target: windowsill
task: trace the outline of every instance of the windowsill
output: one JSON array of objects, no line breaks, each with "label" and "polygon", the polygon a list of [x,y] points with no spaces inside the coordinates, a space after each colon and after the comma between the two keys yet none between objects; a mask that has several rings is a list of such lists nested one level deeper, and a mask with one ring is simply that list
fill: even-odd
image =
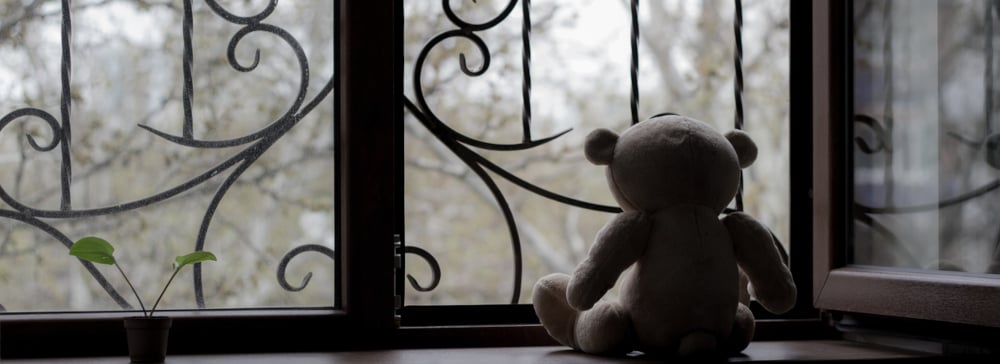
[{"label": "windowsill", "polygon": [[[340,311],[330,308],[281,308],[213,309],[189,310],[157,310],[157,316],[163,315],[178,319],[225,318],[239,318],[243,319],[264,318],[277,316],[288,317],[309,317],[325,315],[337,315]],[[66,312],[6,312],[1,315],[3,321],[12,322],[48,320],[96,320],[119,319],[134,316],[142,316],[141,312],[137,310],[129,311],[116,311]]]},{"label": "windowsill", "polygon": [[[237,363],[245,364],[266,363],[301,364],[351,362],[408,363],[503,363],[508,364],[545,362],[552,363],[663,363],[655,358],[635,357],[599,357],[576,352],[560,346],[532,347],[417,349],[330,352],[326,353],[287,353],[208,355],[169,355],[165,363],[191,363],[218,364]],[[806,340],[802,341],[776,341],[754,342],[739,356],[729,358],[728,362],[848,362],[852,361],[879,362],[934,362],[944,359],[928,354],[878,347],[840,340]],[[99,357],[92,358],[36,359],[4,360],[5,363],[16,364],[41,363],[88,363],[92,364],[125,363],[129,360],[124,357]]]},{"label": "windowsill", "polygon": [[[215,354],[312,352],[345,352],[367,350],[451,349],[492,347],[497,348],[539,347],[558,345],[539,324],[405,327],[389,331],[367,331],[341,312],[319,309],[269,311],[265,310],[202,312],[169,312],[175,320],[171,329],[170,352],[176,355],[203,355],[210,357]],[[121,318],[134,313],[103,312],[99,313],[47,314],[24,314],[0,316],[0,324],[3,328],[1,358],[78,357],[113,357],[125,354],[125,337]],[[799,340],[823,340],[839,338],[838,334],[818,319],[786,320],[758,320],[754,341],[760,343]],[[50,346],[51,342],[63,343],[57,349]]]},{"label": "windowsill", "polygon": [[[331,309],[309,308],[305,309],[165,311],[161,314],[174,318],[171,329],[170,350],[175,353],[194,354],[253,352],[317,351],[331,349],[331,340],[330,328],[343,327],[348,320],[343,312]],[[40,313],[7,313],[0,315],[0,356],[5,362],[10,358],[77,357],[112,356],[124,354],[126,338],[122,317],[141,316],[141,312],[104,312]],[[349,341],[350,337],[339,335],[341,341]]]}]

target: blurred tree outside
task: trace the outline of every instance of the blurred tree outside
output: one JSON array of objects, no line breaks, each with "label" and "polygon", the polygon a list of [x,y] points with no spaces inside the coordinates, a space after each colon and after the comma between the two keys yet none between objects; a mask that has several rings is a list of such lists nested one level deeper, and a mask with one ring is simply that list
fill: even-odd
[{"label": "blurred tree outside", "polygon": [[[629,37],[630,17],[628,1],[582,0],[531,1],[532,138],[538,140],[571,128],[570,132],[542,146],[522,151],[472,150],[528,182],[563,195],[595,203],[615,205],[607,189],[603,168],[589,164],[583,157],[583,140],[591,130],[602,127],[621,132],[630,125]],[[410,114],[405,121],[405,244],[424,248],[436,257],[443,271],[439,288],[421,293],[408,286],[405,299],[407,305],[507,303],[511,300],[514,259],[506,222],[487,184]],[[640,120],[662,112],[674,112],[702,120],[725,132],[733,128],[735,108],[733,97],[733,3],[729,1],[672,1],[640,2]],[[745,171],[745,209],[772,229],[788,247],[789,47],[788,1],[744,1],[743,55],[745,128],[761,149],[757,162]],[[477,33],[490,49],[490,65],[483,75],[471,78],[460,70],[459,55],[463,53],[470,69],[479,70],[485,60],[472,42],[462,38],[447,39],[429,51],[420,83],[430,107],[449,127],[478,140],[508,144],[521,142],[522,23],[520,3],[500,25]],[[531,287],[538,278],[552,272],[570,273],[584,257],[597,231],[612,215],[560,204],[515,185],[500,176],[491,174],[510,204],[523,246],[524,275],[521,282],[520,303],[530,302]],[[413,78],[416,57],[431,38],[456,27],[445,16],[440,1],[406,1],[404,11],[405,96],[415,101]],[[510,3],[500,0],[450,1],[460,19],[478,24],[496,17]],[[406,270],[423,284],[433,277],[425,261],[409,258]]]},{"label": "blurred tree outside", "polygon": [[[74,1],[73,106],[73,205],[76,210],[113,205],[159,193],[213,166],[241,149],[193,149],[172,144],[136,126],[142,124],[179,135],[181,125],[181,4],[176,1]],[[203,266],[207,307],[328,306],[333,301],[333,262],[320,254],[305,253],[289,263],[288,280],[296,286],[308,271],[316,275],[302,292],[285,292],[275,280],[275,266],[286,252],[305,243],[333,247],[333,105],[330,97],[256,162],[225,196],[208,233],[206,249],[215,251],[221,261]],[[540,147],[512,153],[472,149],[530,183],[579,200],[615,205],[606,187],[603,168],[587,164],[582,153],[583,138],[598,126],[621,132],[629,125],[629,17],[627,1],[534,1],[531,5],[532,138],[539,139],[573,128],[569,133]],[[443,273],[441,285],[428,293],[407,289],[406,304],[459,304],[504,303],[510,301],[513,259],[506,223],[484,182],[410,115],[405,119],[405,243],[426,249],[440,261]],[[733,127],[732,3],[728,1],[675,1],[643,2],[640,7],[640,119],[665,111],[689,115],[727,131]],[[253,133],[285,112],[298,87],[298,71],[292,51],[272,34],[252,34],[235,49],[238,61],[249,65],[255,49],[261,48],[261,65],[249,74],[234,71],[224,56],[229,39],[239,27],[223,20],[197,0],[194,7],[194,134],[200,139],[222,139]],[[788,215],[788,1],[744,1],[744,55],[746,128],[761,149],[758,161],[746,171],[745,205],[747,210],[770,227],[787,247]],[[521,15],[519,7],[494,29],[478,33],[490,48],[491,64],[482,77],[468,77],[459,70],[459,53],[465,53],[470,68],[479,68],[484,58],[467,40],[446,40],[430,52],[420,80],[431,109],[452,128],[480,140],[515,144],[521,139]],[[97,234],[119,244],[119,257],[144,296],[155,294],[174,255],[191,250],[208,202],[225,176],[218,176],[191,191],[140,210],[88,219],[45,220],[72,238]],[[10,311],[117,309],[116,305],[60,243],[36,228],[0,218],[0,303]],[[0,4],[0,103],[5,113],[28,105],[59,115],[59,5],[51,1],[24,0]],[[524,273],[520,297],[526,303],[534,280],[549,272],[569,272],[585,255],[595,233],[611,215],[568,206],[543,198],[493,175],[512,208],[523,244]],[[32,150],[24,135],[48,142],[52,132],[43,122],[26,116],[0,130],[0,184],[19,201],[35,208],[59,209],[59,154]],[[308,98],[316,94],[333,71],[332,3],[282,1],[268,21],[286,29],[301,43],[311,64]],[[436,1],[404,1],[404,94],[413,100],[412,72],[416,56],[432,36],[453,28]],[[498,15],[506,1],[451,1],[461,18],[481,22]],[[178,277],[185,280],[165,298],[166,308],[193,308],[190,270]],[[265,8],[267,1],[220,1],[235,14],[254,14]],[[421,283],[429,282],[430,270],[420,259],[408,259],[407,270]],[[111,270],[102,271],[121,293],[127,288]]]},{"label": "blurred tree outside", "polygon": [[[117,205],[162,193],[208,170],[247,147],[208,149],[179,146],[138,127],[143,125],[180,136],[183,118],[182,97],[182,1],[81,0],[72,2],[72,209],[85,210]],[[207,233],[205,249],[215,252],[220,260],[202,267],[207,308],[332,306],[335,269],[332,260],[318,253],[306,253],[291,260],[286,277],[295,286],[309,271],[316,275],[300,293],[282,290],[275,276],[280,259],[295,247],[313,243],[334,249],[334,169],[333,98],[331,94],[248,169],[222,199]],[[195,139],[212,140],[235,138],[257,132],[281,116],[293,103],[299,88],[300,72],[293,49],[273,33],[253,32],[238,43],[234,54],[241,65],[250,65],[258,48],[261,62],[254,71],[243,73],[231,67],[225,55],[231,38],[241,27],[218,16],[202,1],[193,2],[193,114]],[[104,236],[118,248],[116,255],[145,300],[155,296],[169,275],[173,257],[193,250],[201,221],[215,192],[235,168],[230,168],[183,194],[133,211],[94,217],[43,220],[74,240],[89,235]],[[67,255],[68,248],[42,230],[11,219],[0,218],[0,305],[10,311],[115,310],[119,308],[76,259]],[[36,107],[58,116],[60,101],[60,47],[61,7],[58,1],[21,0],[0,2],[0,112],[5,114],[24,107]],[[44,144],[53,139],[52,130],[37,117],[21,117],[0,130],[0,184],[16,201],[37,209],[58,211],[60,196],[60,153],[38,151],[28,144],[27,134]],[[282,1],[265,21],[288,31],[301,45],[309,62],[308,103],[332,77],[334,60],[333,3],[325,1]],[[195,308],[191,269],[181,273],[160,306],[170,309]],[[244,17],[262,12],[269,1],[219,1],[228,10]],[[123,280],[113,268],[99,267],[103,275],[137,308]],[[1,201],[0,210],[16,210]]]}]

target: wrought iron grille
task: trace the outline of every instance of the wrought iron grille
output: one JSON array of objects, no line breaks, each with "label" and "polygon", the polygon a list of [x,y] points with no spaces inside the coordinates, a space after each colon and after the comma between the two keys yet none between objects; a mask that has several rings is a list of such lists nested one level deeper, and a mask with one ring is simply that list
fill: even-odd
[{"label": "wrought iron grille", "polygon": [[[180,211],[179,216],[198,215],[197,224],[176,226],[176,216],[153,216],[169,229],[155,241],[122,241],[119,249],[159,255],[153,261],[168,263],[175,252],[161,246],[180,239],[186,250],[219,249],[213,233],[221,223],[241,243],[230,252],[218,252],[222,269],[236,274],[238,266],[275,270],[270,281],[260,286],[274,285],[288,292],[301,291],[313,275],[307,272],[299,284],[289,283],[286,276],[291,262],[305,252],[315,252],[330,259],[321,264],[331,265],[336,255],[333,244],[302,238],[293,241],[267,242],[267,235],[256,235],[260,227],[219,216],[225,203],[237,205],[228,210],[255,209],[248,201],[227,199],[233,190],[248,184],[256,189],[254,194],[239,193],[240,198],[277,200],[295,189],[313,191],[308,178],[321,175],[291,168],[310,162],[332,175],[335,146],[332,94],[335,90],[333,4],[316,2],[321,10],[290,15],[301,23],[291,28],[277,23],[278,0],[270,0],[256,9],[234,11],[215,0],[204,0],[204,7],[196,7],[192,0],[155,2],[74,1],[62,0],[57,7],[36,0],[4,19],[1,43],[27,43],[46,34],[35,34],[23,23],[33,19],[44,23],[59,19],[59,79],[56,85],[38,82],[43,90],[59,87],[58,113],[51,113],[45,99],[26,100],[29,106],[12,105],[13,101],[5,100],[3,108],[17,108],[0,117],[0,132],[16,136],[5,139],[0,150],[17,154],[0,187],[0,221],[6,231],[0,233],[0,258],[14,256],[18,239],[24,239],[11,221],[26,225],[67,249],[75,239],[101,231],[152,208],[170,204],[183,196],[194,195],[206,204],[201,211]],[[75,29],[128,27],[123,23],[81,23],[74,18],[79,12],[96,11],[111,16],[123,8],[130,9],[124,23],[132,23],[128,36],[141,37],[151,33],[137,11],[152,9],[164,18],[180,17],[180,21],[157,35],[170,38],[173,29],[182,35],[180,117],[158,114],[178,104],[168,81],[150,86],[163,99],[153,101],[148,115],[104,115],[74,114],[80,101],[114,99],[107,95],[83,95],[80,86],[98,80],[74,75],[80,64],[73,52],[81,49]],[[162,182],[141,196],[94,204],[101,198],[90,195],[80,186],[93,183],[98,172],[109,172],[105,182],[118,188],[131,182],[110,173],[107,164],[146,164],[154,145],[162,153],[172,153],[192,160],[161,159]],[[111,153],[95,163],[105,165],[100,168],[78,169],[79,164],[94,165],[96,142],[79,143],[96,130],[103,119],[136,119],[110,147]],[[196,95],[196,90],[219,83],[214,77],[237,81],[235,74],[261,75],[272,88],[260,87],[253,100],[239,100],[242,95]],[[89,262],[70,260],[68,256],[45,256],[30,249],[21,253],[66,264],[79,263],[119,307],[134,308],[104,273]],[[316,183],[327,184],[328,196],[313,196],[301,206],[286,207],[298,212],[305,230],[322,223],[307,219],[303,212],[320,211],[318,219],[331,222],[334,181],[322,176]],[[222,280],[206,283],[201,265],[194,266],[190,296],[198,308],[207,308],[206,291],[230,290],[265,291],[269,288],[251,287],[227,288]],[[195,27],[214,24],[227,33],[228,45],[221,49],[202,49],[196,44],[204,39]],[[32,181],[30,171],[44,168],[53,153],[58,167],[58,188],[52,193],[45,191],[46,179]],[[249,298],[219,305],[284,305],[286,301],[263,298]],[[226,136],[226,125],[264,123],[259,129]],[[249,110],[208,110],[225,97],[232,102],[228,105]],[[3,263],[6,276],[23,262],[9,260]],[[131,71],[124,61],[110,64],[123,75]],[[231,67],[230,74],[206,70],[216,64]],[[170,64],[163,60],[140,58],[144,64]],[[123,153],[136,140],[149,144]],[[311,34],[304,24],[316,24],[321,32]],[[43,75],[21,74],[23,79],[44,79]],[[58,196],[57,207],[46,202],[51,194]],[[282,218],[274,215],[255,218],[249,222]],[[28,197],[28,185],[43,186]],[[8,310],[35,310],[7,304]],[[250,61],[244,53],[257,44]],[[19,293],[0,294],[0,302]],[[19,281],[14,287],[32,285],[32,281]],[[299,38],[310,41],[308,52]],[[324,305],[332,305],[335,297],[329,297]],[[28,88],[14,82],[13,89]]]},{"label": "wrought iron grille", "polygon": [[[483,186],[480,197],[493,199],[506,227],[511,257],[509,276],[502,279],[511,281],[510,304],[518,303],[521,299],[525,255],[522,251],[522,230],[509,197],[501,186],[505,183],[551,202],[585,210],[608,213],[620,212],[619,207],[588,201],[537,183],[498,162],[507,155],[536,151],[573,136],[570,129],[562,129],[540,138],[532,133],[533,125],[532,95],[533,91],[533,56],[532,34],[534,28],[531,1],[462,2],[460,8],[454,1],[442,0],[438,11],[443,12],[444,24],[437,24],[443,30],[432,34],[413,56],[413,62],[404,65],[410,73],[412,92],[402,100],[406,109],[425,131],[410,131],[414,134],[427,132],[441,148],[435,150],[439,158],[456,158],[456,167],[439,172],[461,179],[474,180]],[[517,135],[503,135],[520,142],[500,143],[481,132],[477,135],[462,129],[454,115],[448,116],[439,114],[429,99],[434,96],[451,100],[447,92],[462,92],[448,89],[448,83],[462,77],[492,81],[488,76],[489,71],[506,72],[514,67],[510,59],[498,66],[492,66],[496,48],[509,50],[514,33],[504,33],[498,44],[490,45],[486,34],[518,20],[519,24],[520,68],[510,73],[520,73],[520,125]],[[618,129],[640,122],[639,91],[640,5],[638,0],[625,4],[629,29],[628,52],[621,57],[628,60],[628,103],[630,114],[614,120],[626,120],[621,123],[609,123],[606,127]],[[733,36],[731,47],[721,51],[731,55],[734,120],[730,127],[742,129],[744,125],[743,34],[743,6],[740,0],[732,2],[706,2],[713,6],[725,6],[732,9]],[[440,252],[422,250],[422,258],[431,265],[433,285],[419,287],[412,276],[406,276],[419,292],[432,291],[441,280],[443,268],[434,256]],[[442,76],[440,51],[454,49],[444,59],[457,53],[457,65],[460,73]],[[742,210],[744,206],[742,185],[732,208]],[[459,249],[485,243],[481,241],[469,241]],[[684,113],[686,110],[674,110],[675,105],[662,105],[668,110]],[[542,13],[543,20],[552,21],[552,14]],[[415,161],[415,168],[433,168]],[[471,16],[467,13],[477,9],[485,11]],[[481,124],[501,123],[487,118]],[[409,248],[422,242],[405,242]],[[652,34],[653,40],[664,35]],[[590,100],[599,104],[605,100]],[[465,108],[477,107],[470,103]],[[598,178],[601,171],[595,168]],[[528,234],[538,235],[529,229]],[[506,86],[490,86],[498,89]],[[425,224],[421,221],[409,224]]]}]

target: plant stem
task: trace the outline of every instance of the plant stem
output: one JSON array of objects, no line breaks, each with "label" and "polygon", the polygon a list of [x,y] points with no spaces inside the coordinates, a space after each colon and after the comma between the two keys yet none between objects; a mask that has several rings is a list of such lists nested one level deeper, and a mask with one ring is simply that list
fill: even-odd
[{"label": "plant stem", "polygon": [[134,287],[130,281],[125,273],[117,263],[116,261],[115,263],[114,263],[116,267],[121,273],[137,299],[141,309],[145,318],[151,316],[151,312],[148,316],[141,299],[138,294]]},{"label": "plant stem", "polygon": [[155,310],[163,296],[165,292],[176,275],[179,271],[181,267],[182,266],[178,266],[174,271],[173,273],[164,287],[156,301],[153,306],[150,312],[150,317],[153,317],[152,316],[155,311]]}]

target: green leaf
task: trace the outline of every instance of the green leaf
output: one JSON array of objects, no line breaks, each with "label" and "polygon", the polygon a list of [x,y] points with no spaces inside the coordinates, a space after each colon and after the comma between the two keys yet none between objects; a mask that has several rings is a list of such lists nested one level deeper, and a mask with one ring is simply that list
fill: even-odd
[{"label": "green leaf", "polygon": [[185,255],[176,257],[174,264],[175,269],[178,269],[186,265],[191,264],[197,263],[210,260],[213,261],[217,261],[216,257],[213,253],[206,251],[197,251]]},{"label": "green leaf", "polygon": [[88,261],[101,264],[111,265],[116,263],[114,256],[113,258],[114,247],[104,239],[93,237],[85,237],[75,242],[69,250],[69,254]]}]

